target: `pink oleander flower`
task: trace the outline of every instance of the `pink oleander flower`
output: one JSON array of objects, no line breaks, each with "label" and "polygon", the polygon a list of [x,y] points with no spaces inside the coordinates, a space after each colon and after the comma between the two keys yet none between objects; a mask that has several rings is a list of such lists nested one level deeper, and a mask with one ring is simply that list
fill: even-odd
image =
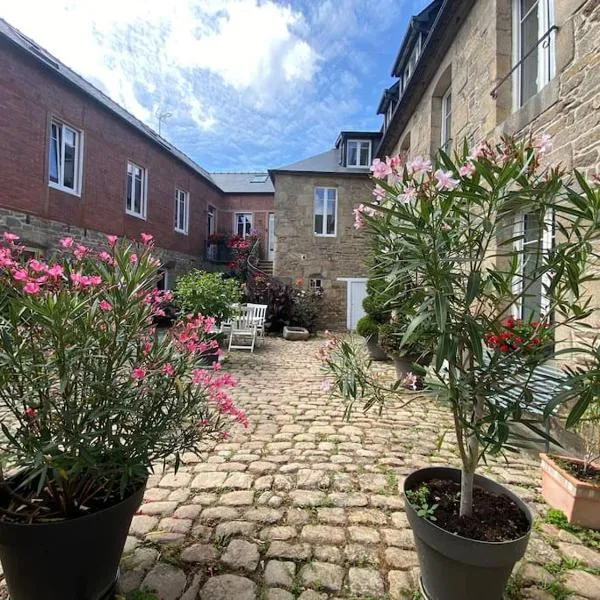
[{"label": "pink oleander flower", "polygon": [[111,304],[107,300],[103,299],[99,304],[99,307],[103,312],[107,312],[112,311],[113,308]]},{"label": "pink oleander flower", "polygon": [[24,414],[25,418],[29,420],[33,420],[37,418],[38,416],[38,411],[32,407],[28,407],[24,412]]},{"label": "pink oleander flower", "polygon": [[118,238],[116,235],[107,235],[106,238],[107,236],[108,243],[111,248],[115,246],[117,242]]},{"label": "pink oleander flower", "polygon": [[392,170],[389,164],[377,158],[374,159],[371,167],[370,168],[375,178],[382,179],[391,174]]},{"label": "pink oleander flower", "polygon": [[402,382],[404,386],[410,389],[415,390],[417,389],[417,376],[413,373],[408,373],[403,377]]},{"label": "pink oleander flower", "polygon": [[26,269],[13,269],[12,274],[13,274],[13,278],[18,281],[26,281],[29,279],[29,275]]},{"label": "pink oleander flower", "polygon": [[64,268],[60,265],[56,264],[47,269],[47,274],[52,277],[56,279],[61,277],[64,273]]},{"label": "pink oleander flower", "polygon": [[539,139],[535,140],[533,145],[535,149],[537,149],[538,153],[542,155],[552,150],[553,144],[551,136],[547,134],[543,134]]},{"label": "pink oleander flower", "polygon": [[393,170],[398,172],[401,171],[404,164],[404,160],[402,156],[396,155],[397,156],[390,157],[386,157],[386,162]]},{"label": "pink oleander flower", "polygon": [[432,165],[431,160],[425,159],[421,156],[417,156],[414,160],[408,163],[407,166],[409,173],[413,174],[417,174],[431,171]]},{"label": "pink oleander flower", "polygon": [[35,259],[31,259],[28,264],[29,268],[36,272],[42,272],[47,271],[48,267],[48,265],[39,261]]},{"label": "pink oleander flower", "polygon": [[434,174],[434,176],[437,181],[436,187],[439,191],[445,189],[452,190],[460,183],[459,180],[452,178],[452,171],[443,171],[442,169],[438,169]]},{"label": "pink oleander flower", "polygon": [[24,286],[23,291],[28,294],[33,295],[37,295],[40,291],[40,286],[37,282],[30,281]]},{"label": "pink oleander flower", "polygon": [[378,184],[376,184],[374,189],[372,193],[373,195],[376,199],[376,201],[380,201],[385,198],[386,194],[385,190]]},{"label": "pink oleander flower", "polygon": [[90,283],[90,285],[92,285],[96,286],[101,284],[102,283],[102,279],[100,275],[93,275],[89,277]]},{"label": "pink oleander flower", "polygon": [[442,230],[444,231],[448,231],[452,230],[452,226],[451,225],[447,223],[443,223],[441,227]]},{"label": "pink oleander flower", "polygon": [[484,141],[476,145],[471,151],[470,158],[478,159],[479,158],[483,158],[491,154],[491,150],[488,143]]},{"label": "pink oleander flower", "polygon": [[146,375],[146,370],[140,367],[138,367],[133,369],[131,376],[134,380],[142,380]]},{"label": "pink oleander flower", "polygon": [[415,187],[411,184],[405,186],[403,192],[397,195],[396,199],[400,202],[404,203],[408,203],[415,200],[417,196],[417,191]]},{"label": "pink oleander flower", "polygon": [[361,208],[363,205],[361,204],[360,206],[354,209],[353,208],[354,220],[354,228],[358,230],[364,227],[365,223],[364,219],[362,217],[362,213]]},{"label": "pink oleander flower", "polygon": [[153,242],[154,236],[150,234],[145,233],[141,233],[140,236],[144,245],[151,245]]},{"label": "pink oleander flower", "polygon": [[163,371],[166,375],[173,376],[174,376],[175,372],[173,365],[169,362],[170,363],[166,363],[163,367]]},{"label": "pink oleander flower", "polygon": [[4,232],[3,237],[5,242],[9,243],[13,243],[19,240],[19,236],[10,232]]},{"label": "pink oleander flower", "polygon": [[106,251],[102,251],[98,253],[98,258],[102,261],[108,264],[112,264],[113,260],[112,256]]},{"label": "pink oleander flower", "polygon": [[59,244],[64,248],[70,248],[72,247],[74,243],[74,239],[71,237],[66,237],[59,240]]},{"label": "pink oleander flower", "polygon": [[49,279],[48,278],[45,274],[44,276],[41,276],[35,279],[35,282],[41,285],[42,284],[47,283],[45,282]]},{"label": "pink oleander flower", "polygon": [[326,380],[325,380],[320,383],[320,390],[326,392],[330,391],[332,387],[332,383]]},{"label": "pink oleander flower", "polygon": [[132,264],[137,264],[138,260],[138,258],[137,254],[134,253],[129,256],[129,262]]},{"label": "pink oleander flower", "polygon": [[80,260],[89,253],[89,248],[86,247],[80,244],[79,243],[73,253],[75,257],[79,260]]},{"label": "pink oleander flower", "polygon": [[459,168],[459,175],[462,177],[468,177],[472,176],[475,172],[476,171],[475,166],[470,162],[468,162]]}]

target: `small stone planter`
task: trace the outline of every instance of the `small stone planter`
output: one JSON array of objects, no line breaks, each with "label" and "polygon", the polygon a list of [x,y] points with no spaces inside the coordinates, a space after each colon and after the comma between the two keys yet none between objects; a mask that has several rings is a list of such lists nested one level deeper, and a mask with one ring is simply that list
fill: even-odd
[{"label": "small stone planter", "polygon": [[[568,522],[600,531],[600,486],[580,481],[562,468],[550,457],[545,453],[540,454],[542,471],[542,494],[544,498],[553,508],[559,509],[567,516]],[[582,463],[583,461],[569,457],[558,457],[571,462]]]},{"label": "small stone planter", "polygon": [[300,327],[296,327],[284,326],[283,333],[284,339],[291,341],[304,341],[309,339],[310,333],[306,328]]}]

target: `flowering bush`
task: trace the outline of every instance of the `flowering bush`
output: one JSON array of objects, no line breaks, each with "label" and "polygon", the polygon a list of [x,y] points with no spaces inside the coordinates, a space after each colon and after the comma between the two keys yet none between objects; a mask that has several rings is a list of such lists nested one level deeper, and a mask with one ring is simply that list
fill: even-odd
[{"label": "flowering bush", "polygon": [[62,253],[50,260],[26,259],[15,235],[6,233],[0,251],[0,401],[7,415],[2,422],[2,449],[9,463],[18,468],[18,475],[7,476],[0,471],[0,482],[9,499],[0,506],[0,517],[18,522],[37,522],[74,517],[94,511],[115,502],[142,484],[155,463],[173,457],[177,469],[182,452],[200,453],[206,440],[226,435],[225,426],[234,422],[246,425],[246,416],[233,403],[225,391],[236,382],[226,373],[198,368],[203,353],[214,351],[215,342],[205,339],[215,320],[200,315],[183,319],[163,337],[158,336],[151,324],[167,294],[153,288],[159,261],[152,256],[152,236],[142,234],[143,245],[135,245],[108,235],[108,247],[97,252],[68,238],[61,239]]},{"label": "flowering bush", "polygon": [[235,235],[230,236],[225,245],[232,250],[233,258],[227,266],[232,270],[234,276],[241,281],[246,281],[248,269],[248,261],[250,254],[260,237],[256,231],[252,230],[251,234],[245,238]]},{"label": "flowering bush", "polygon": [[516,352],[521,352],[525,355],[538,352],[548,348],[553,342],[550,332],[551,326],[549,322],[529,321],[509,317],[499,323],[499,327],[485,333],[484,338],[487,347],[503,353]]},{"label": "flowering bush", "polygon": [[[519,422],[537,431],[537,425],[525,416],[533,395],[524,385],[514,397],[516,381],[529,381],[535,368],[553,356],[551,344],[523,359],[527,346],[534,338],[524,336],[525,348],[511,352],[486,352],[484,347],[492,341],[486,334],[501,335],[497,323],[505,318],[508,307],[530,305],[535,289],[541,289],[546,302],[537,308],[547,317],[543,340],[556,339],[564,328],[591,315],[590,298],[583,293],[583,285],[595,277],[586,269],[594,242],[600,237],[600,191],[577,171],[569,176],[558,168],[542,167],[543,158],[552,146],[548,136],[521,140],[503,139],[496,146],[484,141],[470,150],[465,142],[452,158],[441,150],[435,164],[420,156],[406,163],[400,156],[374,160],[372,170],[375,183],[373,203],[355,211],[355,227],[364,228],[378,250],[378,273],[386,279],[391,296],[390,307],[400,312],[406,301],[406,289],[411,290],[411,318],[401,341],[406,342],[424,324],[428,323],[419,336],[435,358],[429,370],[428,389],[446,401],[453,412],[459,456],[462,462],[460,516],[472,516],[474,473],[483,455],[510,447],[508,422]],[[344,378],[351,380],[352,372],[363,372],[358,357],[346,354],[339,364],[344,368],[333,371],[337,382]],[[539,225],[540,235],[533,241],[515,227],[518,215],[527,215]],[[369,387],[347,385],[343,391],[348,402],[369,398]],[[550,220],[558,235],[550,251],[544,248],[542,230],[549,228]],[[416,301],[413,291],[421,292]]]},{"label": "flowering bush", "polygon": [[311,290],[307,290],[297,286],[292,293],[292,303],[289,320],[289,324],[293,326],[306,328],[309,332],[314,333],[316,329],[317,322],[320,314],[323,296],[323,289]]},{"label": "flowering bush", "polygon": [[213,317],[217,323],[227,320],[234,314],[233,304],[240,302],[242,292],[240,284],[236,279],[223,277],[222,273],[210,273],[194,269],[177,280],[175,290],[175,298],[184,313],[197,314]]}]

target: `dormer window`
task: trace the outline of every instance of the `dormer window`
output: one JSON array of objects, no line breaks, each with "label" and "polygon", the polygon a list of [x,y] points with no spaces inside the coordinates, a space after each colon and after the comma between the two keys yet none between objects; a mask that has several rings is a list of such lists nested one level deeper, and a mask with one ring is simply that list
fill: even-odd
[{"label": "dormer window", "polygon": [[402,73],[402,78],[401,85],[399,91],[400,97],[406,88],[409,80],[414,72],[421,52],[421,47],[422,37],[423,36],[419,35],[412,49],[411,53],[404,69]]},{"label": "dormer window", "polygon": [[371,162],[371,140],[349,140],[347,143],[347,167],[368,167]]}]

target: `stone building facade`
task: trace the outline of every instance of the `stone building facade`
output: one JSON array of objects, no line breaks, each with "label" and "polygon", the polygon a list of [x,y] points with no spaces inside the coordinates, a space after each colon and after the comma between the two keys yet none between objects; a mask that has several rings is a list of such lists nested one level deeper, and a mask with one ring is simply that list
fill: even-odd
[{"label": "stone building facade", "polygon": [[[19,235],[26,245],[41,252],[51,251],[62,236],[69,235],[87,244],[98,245],[108,233],[138,240],[141,232],[153,234],[167,273],[164,283],[171,286],[182,272],[204,265],[209,223],[227,233],[234,232],[233,213],[246,191],[251,199],[251,209],[264,215],[273,207],[273,190],[267,174],[263,173],[263,185],[251,184],[254,174],[245,174],[233,194],[228,193],[209,173],[79,76],[5,22],[0,19],[0,130],[3,134],[0,149],[0,231],[9,230]],[[264,231],[264,218],[256,224]],[[130,190],[138,184],[140,190]]]},{"label": "stone building facade", "polygon": [[[348,141],[354,151],[358,145],[366,152],[367,146],[374,148],[379,134],[366,132],[342,132],[334,149],[294,164],[269,171],[274,183],[277,244],[274,266],[274,275],[292,281],[300,279],[307,288],[319,285],[325,291],[320,326],[335,330],[352,329],[358,317],[362,315],[362,301],[367,273],[368,250],[363,236],[354,227],[353,208],[372,199],[369,165],[371,156],[360,166],[348,167]],[[328,198],[331,193],[332,203],[335,196],[335,216],[328,231],[320,216],[320,198]]]},{"label": "stone building facade", "polygon": [[[589,176],[600,171],[600,4],[597,0],[540,0],[536,3],[519,0],[457,0],[451,3],[442,3],[436,0],[423,13],[414,18],[393,69],[398,92],[390,111],[390,89],[385,92],[378,111],[385,115],[382,139],[377,151],[379,157],[403,153],[410,157],[433,155],[442,147],[450,151],[467,140],[470,146],[484,139],[492,140],[506,134],[520,136],[549,134],[554,148],[545,156],[549,164],[560,164],[567,169],[577,168]],[[585,334],[570,330],[563,341],[572,345]],[[418,51],[413,52],[406,40],[412,40],[414,50],[416,35],[420,35]],[[411,55],[415,58],[408,79],[406,74]],[[600,293],[600,286],[595,284],[593,291]]]}]

